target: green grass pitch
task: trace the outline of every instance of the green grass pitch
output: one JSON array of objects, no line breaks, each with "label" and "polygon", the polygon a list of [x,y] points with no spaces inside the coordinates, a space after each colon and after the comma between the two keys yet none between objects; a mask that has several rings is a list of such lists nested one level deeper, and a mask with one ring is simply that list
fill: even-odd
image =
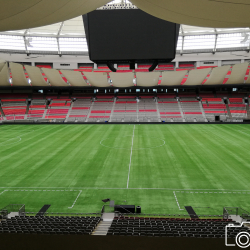
[{"label": "green grass pitch", "polygon": [[0,126],[0,209],[9,204],[25,204],[27,212],[37,212],[45,204],[51,204],[49,212],[67,212],[71,213],[92,212],[99,212],[103,204],[102,199],[111,198],[117,204],[124,204],[141,205],[143,213],[162,214],[187,214],[183,206],[192,206],[198,214],[208,214],[215,215],[222,214],[223,206],[237,206],[250,211],[250,205],[248,201],[250,194],[250,126],[241,124],[195,125],[141,125],[6,125]]}]

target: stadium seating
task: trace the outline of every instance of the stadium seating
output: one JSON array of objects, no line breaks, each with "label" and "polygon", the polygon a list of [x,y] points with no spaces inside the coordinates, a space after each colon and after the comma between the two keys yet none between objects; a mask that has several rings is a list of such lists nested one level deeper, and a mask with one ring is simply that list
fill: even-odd
[{"label": "stadium seating", "polygon": [[89,113],[90,108],[92,104],[91,100],[90,98],[86,99],[82,98],[81,99],[77,99],[74,103],[73,101],[72,107],[69,111],[69,117],[67,121],[70,122],[85,122]]},{"label": "stadium seating", "polygon": [[156,102],[153,98],[153,96],[143,96],[139,99],[138,106],[138,116],[139,122],[157,122],[159,121],[158,118],[159,117],[157,108],[156,103]]},{"label": "stadium seating", "polygon": [[229,103],[228,106],[230,110],[231,115],[233,119],[242,119],[247,118],[247,113],[246,106],[243,102],[243,99],[241,98],[229,98],[230,105]]},{"label": "stadium seating", "polygon": [[[1,103],[3,112],[6,118],[6,120],[10,121],[11,120],[23,120],[25,117],[27,106],[27,104],[26,99],[16,99],[13,98],[9,99],[1,99]],[[13,95],[12,97],[14,97]]]},{"label": "stadium seating", "polygon": [[137,117],[137,112],[138,108],[137,106],[137,102],[134,98],[136,97],[133,97],[134,100],[130,99],[118,99],[115,104],[112,119],[112,121],[123,122],[136,122],[138,118]]},{"label": "stadium seating", "polygon": [[[149,95],[143,94],[139,96],[131,95],[119,95],[116,97],[111,94],[99,94],[95,96],[88,94],[65,95],[51,95],[33,94],[31,98],[17,98],[8,94],[6,98],[1,98],[1,105],[0,110],[2,117],[0,121],[25,120],[44,121],[48,120],[70,122],[158,122],[162,121],[167,122],[211,122],[215,121],[215,116],[220,116],[220,120],[225,121],[241,121],[248,118],[248,106],[246,105],[241,93],[235,93],[234,97],[229,93],[223,95],[229,104],[225,104],[223,98],[213,97],[219,95],[219,93],[215,94],[207,92],[201,93],[196,96],[196,93],[186,92],[188,93],[169,94],[165,94]],[[29,95],[20,95],[24,97]],[[31,103],[27,100],[31,99]]]},{"label": "stadium seating", "polygon": [[227,108],[222,99],[223,98],[202,98],[202,104],[207,120],[213,122],[211,121],[215,121],[215,116],[220,116],[220,120],[225,120],[228,118],[227,109]]},{"label": "stadium seating", "polygon": [[180,104],[181,104],[182,111],[185,118],[186,122],[193,122],[195,121],[200,122],[204,122],[205,120],[204,115],[203,117],[202,109],[200,105],[200,102],[195,98],[181,98]]},{"label": "stadium seating", "polygon": [[[231,220],[211,219],[191,219],[161,218],[121,217],[115,217],[108,232],[108,235],[136,236],[153,236],[160,237],[158,236],[167,237],[186,237],[209,238],[225,238],[225,226],[228,225]],[[245,228],[234,228],[230,231],[229,229],[228,238],[235,237],[239,231],[250,230]]]},{"label": "stadium seating", "polygon": [[51,103],[49,104],[48,109],[46,113],[45,119],[66,119],[67,116],[70,108],[71,106],[71,99],[65,99],[59,98],[61,99],[52,99]]},{"label": "stadium seating", "polygon": [[101,96],[97,96],[97,100],[93,102],[89,117],[88,122],[104,122],[109,121],[114,102],[112,99],[113,99],[113,96],[103,96],[99,95]]},{"label": "stadium seating", "polygon": [[[46,99],[33,99],[31,102],[31,106],[30,104],[28,113],[27,118],[28,119],[32,120],[35,119],[41,119],[43,118],[45,114],[46,104]],[[34,98],[34,96],[32,97]]]},{"label": "stadium seating", "polygon": [[183,122],[183,119],[180,107],[178,102],[177,99],[172,98],[170,98],[174,96],[162,95],[158,95],[158,107],[160,115],[162,121],[171,122]]},{"label": "stadium seating", "polygon": [[3,220],[0,223],[0,233],[6,233],[29,234],[66,234],[64,235],[73,234],[84,234],[88,235],[92,233],[102,218],[98,217],[84,217],[62,216],[17,216],[9,219]]}]

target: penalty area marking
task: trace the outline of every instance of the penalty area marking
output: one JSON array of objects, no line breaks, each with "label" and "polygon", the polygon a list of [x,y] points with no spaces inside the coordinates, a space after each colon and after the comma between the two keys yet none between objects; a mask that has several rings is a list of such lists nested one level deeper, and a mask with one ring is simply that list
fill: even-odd
[{"label": "penalty area marking", "polygon": [[1,196],[3,193],[4,193],[8,191],[9,190],[4,190],[4,191],[0,193]]},{"label": "penalty area marking", "polygon": [[[0,193],[0,195],[1,195],[6,192],[51,192],[49,191],[54,192],[77,192],[80,190],[4,190],[4,191]],[[77,201],[82,192],[82,191],[81,189],[77,197],[73,203],[74,204],[70,207],[67,208],[72,209]]]},{"label": "penalty area marking", "polygon": [[70,209],[72,209],[77,201],[82,192],[82,191],[81,189],[76,199],[71,207],[67,207]]},{"label": "penalty area marking", "polygon": [[178,206],[179,210],[183,210],[185,209],[181,209],[176,195],[174,190],[173,192],[174,196]]}]

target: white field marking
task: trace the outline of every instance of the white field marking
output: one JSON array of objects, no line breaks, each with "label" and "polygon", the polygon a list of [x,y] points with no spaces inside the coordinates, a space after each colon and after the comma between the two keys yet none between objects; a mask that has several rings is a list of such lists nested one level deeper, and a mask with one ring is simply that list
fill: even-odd
[{"label": "white field marking", "polygon": [[36,131],[34,130],[30,131],[28,131],[28,132],[21,135],[16,136],[12,138],[10,138],[10,139],[0,143],[0,145],[4,144],[9,141],[14,139],[19,138],[19,141],[8,144],[6,146],[18,143],[19,142],[22,140],[21,137],[22,136],[29,133]]},{"label": "white field marking", "polygon": [[[0,194],[1,195],[5,192],[9,191],[12,192],[30,192],[34,191],[35,193],[35,191],[40,192],[55,191],[54,192],[62,191],[60,192],[69,192],[73,191],[77,192],[80,190],[5,190],[1,193]],[[70,209],[72,209],[74,206],[77,200],[82,192],[82,191],[81,189],[76,199],[71,207],[67,207]]]},{"label": "white field marking", "polygon": [[[152,138],[161,140],[163,143],[161,145],[153,147],[137,148],[133,148],[133,150],[139,150],[148,149],[152,149],[164,146],[166,144],[165,140],[158,138],[152,137]],[[132,148],[128,147],[130,148],[126,147],[128,148],[124,147],[126,148],[118,147],[113,147],[107,146],[104,144],[102,143],[106,140],[110,138],[106,138],[100,141],[100,145],[101,145],[108,148],[117,149],[124,149],[128,150],[129,148],[129,150]],[[123,136],[121,137],[119,138],[127,137],[131,137],[129,136]]]},{"label": "white field marking", "polygon": [[[167,188],[116,188],[98,187],[0,187],[0,189],[47,189],[45,190],[52,189],[65,189],[64,191],[79,191],[79,189],[84,189],[103,190],[121,190],[125,189],[136,190],[157,190],[176,191],[174,192],[182,191],[180,192],[189,191],[216,191],[220,193],[219,191],[225,191],[222,193],[226,193],[230,191],[233,192],[239,192],[237,193],[246,192],[250,192],[250,190],[239,190],[221,189],[185,189]],[[209,193],[207,192],[199,192],[202,193]],[[65,190],[68,189],[69,189],[72,188],[72,190]],[[52,191],[57,191],[55,190],[49,190]],[[10,190],[9,190],[7,191],[12,191]]]},{"label": "white field marking", "polygon": [[[12,138],[8,140],[1,143],[0,144],[0,145],[5,144],[5,146],[7,146],[15,144],[21,141],[21,138],[19,137],[15,137],[13,138]],[[7,143],[5,142],[15,139],[16,139],[19,138],[19,140],[15,142],[11,143],[4,144]]]},{"label": "white field marking", "polygon": [[82,191],[81,189],[76,199],[71,207],[67,207],[70,209],[72,209],[74,206],[77,200],[81,194],[82,192]]},{"label": "white field marking", "polygon": [[174,190],[173,193],[175,197],[175,199],[177,203],[179,210],[183,210],[185,209],[181,209],[176,195]]},{"label": "white field marking", "polygon": [[130,173],[131,165],[132,156],[133,148],[133,144],[134,136],[135,124],[134,126],[132,140],[131,150],[130,157],[129,169],[127,183],[127,188],[128,190],[129,182]]},{"label": "white field marking", "polygon": [[242,192],[194,192],[180,191],[174,191],[177,193],[181,193],[179,192],[184,193],[193,193],[200,194],[198,193],[203,194],[209,194],[207,193],[212,194],[250,194],[250,193]]},{"label": "white field marking", "polygon": [[[241,130],[238,130],[238,131],[247,135],[250,135],[249,133],[246,133]],[[249,130],[249,132],[250,132],[250,131]]]},{"label": "white field marking", "polygon": [[40,192],[38,191],[43,192],[49,192],[47,191],[56,192],[61,192],[59,191],[64,192],[70,192],[75,191],[73,192],[77,192],[80,190],[44,190],[40,189],[42,190],[6,190],[4,191],[15,192],[33,192],[37,191]]},{"label": "white field marking", "polygon": [[8,191],[9,190],[4,190],[4,191],[0,193],[1,196],[3,193]]}]

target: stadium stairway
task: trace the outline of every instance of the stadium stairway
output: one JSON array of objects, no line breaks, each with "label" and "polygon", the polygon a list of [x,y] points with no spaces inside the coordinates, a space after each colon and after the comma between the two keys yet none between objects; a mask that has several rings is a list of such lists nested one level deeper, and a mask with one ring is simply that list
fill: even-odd
[{"label": "stadium stairway", "polygon": [[250,119],[250,116],[249,105],[246,105],[247,117],[247,119]]},{"label": "stadium stairway", "polygon": [[203,118],[204,118],[205,122],[207,122],[207,118],[206,117],[205,112],[202,106],[202,102],[200,100],[199,102],[200,110],[201,110]]},{"label": "stadium stairway", "polygon": [[47,101],[46,105],[43,115],[42,119],[45,119],[46,114],[48,109],[49,103]]},{"label": "stadium stairway", "polygon": [[114,100],[112,108],[109,122],[112,122],[112,117],[114,113],[116,101],[116,98],[114,98]]},{"label": "stadium stairway", "polygon": [[180,101],[178,100],[177,99],[178,103],[178,106],[183,120],[184,123],[185,121],[185,120],[183,112]]},{"label": "stadium stairway", "polygon": [[68,119],[72,110],[73,104],[73,102],[69,109],[65,119],[65,122],[68,122]]},{"label": "stadium stairway", "polygon": [[92,101],[92,103],[90,107],[89,112],[86,119],[86,121],[87,123],[90,116],[91,116],[91,112],[94,105],[94,101]]},{"label": "stadium stairway", "polygon": [[161,122],[161,118],[158,104],[158,99],[156,102],[157,115],[158,117],[158,122]]},{"label": "stadium stairway", "polygon": [[230,111],[230,109],[227,103],[226,105],[227,113],[230,119],[232,119],[232,115]]},{"label": "stadium stairway", "polygon": [[110,227],[111,227],[112,221],[101,221],[97,226],[95,230],[93,231],[92,235],[99,236],[106,236],[108,232]]},{"label": "stadium stairway", "polygon": [[0,112],[4,120],[6,120],[5,115],[1,106],[0,107]]},{"label": "stadium stairway", "polygon": [[24,119],[27,120],[27,117],[29,113],[29,105],[27,105],[26,110],[26,112],[24,116]]}]

